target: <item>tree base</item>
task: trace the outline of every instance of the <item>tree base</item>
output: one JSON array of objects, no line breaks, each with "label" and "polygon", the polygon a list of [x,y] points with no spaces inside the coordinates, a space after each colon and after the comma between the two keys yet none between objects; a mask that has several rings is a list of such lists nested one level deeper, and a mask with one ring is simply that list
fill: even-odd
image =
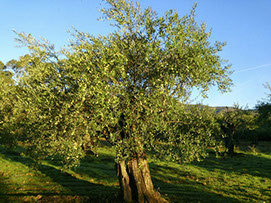
[{"label": "tree base", "polygon": [[160,193],[154,190],[153,185],[151,178],[148,164],[146,158],[133,158],[126,162],[122,161],[116,165],[117,173],[119,180],[121,192],[121,196],[124,201],[129,203],[136,202],[140,203],[144,202],[153,203],[168,202],[163,198],[161,197]]}]

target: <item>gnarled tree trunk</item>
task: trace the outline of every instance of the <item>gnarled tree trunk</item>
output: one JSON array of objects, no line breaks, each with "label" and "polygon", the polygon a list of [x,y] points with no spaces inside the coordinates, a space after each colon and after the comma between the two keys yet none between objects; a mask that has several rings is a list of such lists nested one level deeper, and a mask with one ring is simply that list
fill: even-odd
[{"label": "gnarled tree trunk", "polygon": [[133,158],[127,161],[122,161],[116,165],[117,167],[117,173],[119,180],[122,198],[123,198],[124,202],[148,202],[152,203],[161,202],[168,202],[162,198],[158,192],[154,190],[153,184],[151,178],[149,168],[147,161],[145,157],[140,157],[138,158]]},{"label": "gnarled tree trunk", "polygon": [[234,145],[233,132],[229,132],[226,138],[225,139],[225,146],[227,150],[228,155],[233,156],[235,154],[234,149]]}]

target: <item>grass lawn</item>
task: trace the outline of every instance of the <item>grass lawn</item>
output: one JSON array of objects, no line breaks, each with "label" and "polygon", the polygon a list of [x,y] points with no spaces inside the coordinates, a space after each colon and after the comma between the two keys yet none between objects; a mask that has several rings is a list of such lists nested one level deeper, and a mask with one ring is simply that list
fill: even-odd
[{"label": "grass lawn", "polygon": [[[150,159],[150,166],[152,178],[155,186],[163,196],[171,202],[271,202],[271,143],[266,142],[262,142],[254,148],[245,147],[237,149],[238,155],[231,157],[222,157],[218,158],[211,154],[210,157],[201,162],[194,162],[187,165],[182,165],[169,162],[157,161]],[[31,159],[21,156],[20,153],[0,148],[1,153],[0,156],[0,202],[17,201],[66,202],[118,202],[117,197],[119,187],[114,165],[114,153],[112,149],[108,147],[101,148],[99,157],[89,157],[83,160],[80,167],[73,170],[68,170],[62,171],[57,162],[44,161],[41,166],[35,167]]]}]

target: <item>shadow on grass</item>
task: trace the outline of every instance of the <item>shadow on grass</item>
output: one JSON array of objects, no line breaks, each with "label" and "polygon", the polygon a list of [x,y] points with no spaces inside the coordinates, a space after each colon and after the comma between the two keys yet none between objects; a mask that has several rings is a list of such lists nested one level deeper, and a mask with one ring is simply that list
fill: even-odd
[{"label": "shadow on grass", "polygon": [[117,197],[118,188],[101,184],[92,183],[88,181],[77,178],[68,173],[62,171],[51,166],[46,165],[42,164],[38,165],[31,159],[26,157],[20,156],[20,154],[12,151],[5,151],[4,153],[5,159],[21,163],[27,166],[31,167],[36,165],[37,167],[36,169],[48,177],[50,177],[51,181],[60,185],[68,192],[56,191],[48,191],[27,192],[21,193],[10,191],[7,187],[3,188],[5,184],[1,184],[3,183],[2,177],[0,177],[0,190],[5,192],[0,193],[0,199],[13,199],[17,197],[42,195],[43,196],[42,200],[47,201],[57,201],[66,199],[68,201],[78,201],[75,199],[67,199],[67,196],[80,196],[80,203],[83,199],[83,201],[106,202],[118,202]]},{"label": "shadow on grass", "polygon": [[80,166],[75,169],[75,173],[81,174],[90,178],[97,182],[107,185],[114,185],[118,184],[118,180],[116,174],[115,163],[114,156],[108,155],[102,155],[97,158],[92,156],[88,157],[86,157],[81,160],[81,162]]},{"label": "shadow on grass", "polygon": [[152,179],[155,186],[158,187],[158,191],[166,196],[165,197],[172,202],[238,202],[238,200],[234,198],[228,197],[218,194],[211,192],[208,187],[199,182],[194,181],[188,178],[178,179],[180,178],[168,176],[170,174],[174,174],[180,176],[186,177],[188,175],[186,172],[179,169],[167,166],[156,165],[152,163],[150,165],[151,167]]},{"label": "shadow on grass", "polygon": [[0,172],[0,202],[7,202],[8,200],[8,199],[5,195],[9,190],[10,192],[10,189],[6,183],[5,179],[7,179],[3,176],[5,175]]},{"label": "shadow on grass", "polygon": [[271,179],[271,175],[270,171],[271,165],[271,159],[250,154],[246,154],[238,153],[235,156],[231,157],[216,158],[214,155],[211,155],[203,161],[201,162],[195,162],[191,163],[191,164],[205,169],[209,171],[213,172],[216,170],[220,170],[228,174],[233,172],[238,173],[241,175],[243,174],[247,174],[264,178],[268,178]]},{"label": "shadow on grass", "polygon": [[[53,192],[22,193],[9,194],[5,192],[4,196],[35,196],[40,195],[44,196],[41,200],[52,202],[64,199],[70,196],[80,196],[80,200],[73,199],[72,201],[79,202],[85,201],[94,202],[119,202],[116,197],[118,190],[118,188],[112,185],[117,181],[114,165],[114,157],[110,155],[103,155],[98,158],[92,157],[88,157],[82,160],[81,166],[74,171],[81,176],[85,175],[90,179],[94,179],[91,182],[74,177],[68,173],[62,172],[58,169],[44,164],[39,166],[38,170],[46,176],[51,178],[52,182],[57,183],[65,188],[67,192],[58,193],[53,191]],[[212,191],[210,187],[190,178],[184,178],[190,174],[178,168],[159,165],[155,163],[150,163],[152,178],[154,185],[162,194],[166,198],[172,202],[238,202],[238,199],[233,198],[226,195],[230,191],[223,191],[219,194]],[[239,174],[246,173],[270,178],[269,170],[271,167],[267,168],[270,163],[270,160],[265,158],[251,155],[244,155],[231,158],[218,159],[212,156],[202,162],[192,164],[206,169],[210,171],[217,169],[221,170],[226,173],[230,173],[232,170],[241,172]],[[26,157],[22,157],[19,153],[6,151],[8,152],[4,152],[6,159],[22,163],[28,166],[32,166],[35,162],[31,159]],[[5,180],[0,178],[0,184]],[[59,198],[60,199],[51,199],[54,197]],[[8,191],[8,188],[2,188]],[[177,174],[177,178],[173,176]],[[180,179],[178,176],[184,177]],[[217,188],[217,192],[221,189]],[[260,166],[262,163],[263,167]]]}]

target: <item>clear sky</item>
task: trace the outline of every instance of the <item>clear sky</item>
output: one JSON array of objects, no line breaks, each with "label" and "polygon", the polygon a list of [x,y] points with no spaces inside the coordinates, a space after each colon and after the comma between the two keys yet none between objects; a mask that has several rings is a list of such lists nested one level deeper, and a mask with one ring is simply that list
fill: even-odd
[{"label": "clear sky", "polygon": [[[198,22],[204,21],[212,32],[211,41],[226,41],[227,45],[221,53],[222,58],[228,59],[233,71],[232,77],[234,84],[230,93],[222,94],[218,93],[216,89],[212,89],[209,94],[209,98],[203,101],[204,104],[208,104],[212,106],[232,106],[235,102],[242,106],[254,107],[258,100],[266,97],[263,84],[267,82],[271,83],[271,0],[197,0],[198,4],[196,14]],[[17,48],[14,39],[16,35],[13,31],[30,33],[36,37],[42,36],[47,39],[58,47],[66,45],[71,37],[66,30],[71,30],[72,26],[81,31],[85,31],[95,35],[109,33],[112,29],[107,22],[101,22],[97,20],[101,15],[98,11],[106,4],[101,0],[0,0],[0,60],[5,63],[12,59],[16,59],[28,51],[24,48]],[[160,14],[162,14],[169,9],[176,9],[179,14],[183,15],[189,12],[195,1],[191,0],[139,0],[139,3],[144,7],[150,6]]]}]

